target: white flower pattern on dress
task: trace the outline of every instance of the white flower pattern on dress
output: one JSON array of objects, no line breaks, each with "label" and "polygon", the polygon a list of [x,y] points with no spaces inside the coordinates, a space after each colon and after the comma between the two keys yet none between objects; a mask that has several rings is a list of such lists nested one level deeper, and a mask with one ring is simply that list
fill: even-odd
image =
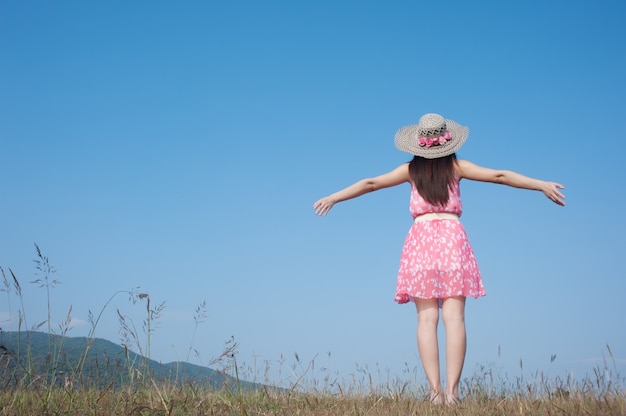
[{"label": "white flower pattern on dress", "polygon": [[[401,256],[396,291],[395,301],[401,304],[409,302],[415,298],[430,299],[434,298],[441,299],[454,296],[471,296],[477,298],[485,295],[481,275],[465,229],[460,221],[448,219],[434,219],[414,222],[406,237]],[[451,187],[449,201],[444,207],[433,206],[424,200],[413,185],[411,191],[410,211],[413,218],[426,213],[435,212],[443,212],[461,215],[462,207],[460,196],[459,180],[457,178]]]}]

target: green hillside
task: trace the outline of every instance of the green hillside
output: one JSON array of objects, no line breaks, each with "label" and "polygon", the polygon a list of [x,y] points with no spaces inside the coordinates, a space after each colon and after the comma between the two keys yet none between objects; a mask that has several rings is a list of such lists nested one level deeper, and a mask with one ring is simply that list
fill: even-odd
[{"label": "green hillside", "polygon": [[107,340],[97,338],[93,339],[82,337],[63,337],[40,332],[0,332],[0,385],[14,385],[42,381],[63,385],[71,382],[76,387],[100,388],[126,386],[137,383],[157,381],[178,384],[193,382],[194,384],[216,389],[221,388],[226,384],[247,389],[258,387],[251,383],[236,380],[213,369],[184,362],[175,362],[164,364],[149,360],[121,346]]}]

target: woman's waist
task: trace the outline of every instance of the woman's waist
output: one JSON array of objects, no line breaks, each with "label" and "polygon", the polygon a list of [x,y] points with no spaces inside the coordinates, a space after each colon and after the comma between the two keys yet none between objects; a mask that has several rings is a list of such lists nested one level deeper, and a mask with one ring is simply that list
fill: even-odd
[{"label": "woman's waist", "polygon": [[427,213],[419,214],[413,218],[415,222],[423,221],[438,220],[454,220],[458,221],[460,215],[454,213],[448,212],[429,212]]}]

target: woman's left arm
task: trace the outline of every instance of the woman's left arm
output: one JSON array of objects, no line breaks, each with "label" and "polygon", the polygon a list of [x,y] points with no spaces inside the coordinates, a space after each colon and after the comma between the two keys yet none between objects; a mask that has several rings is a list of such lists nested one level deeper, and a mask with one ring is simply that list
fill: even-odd
[{"label": "woman's left arm", "polygon": [[368,193],[382,189],[398,185],[409,181],[409,164],[406,163],[387,173],[373,178],[363,179],[337,192],[323,198],[315,202],[313,206],[316,215],[325,216],[336,203],[355,198]]}]

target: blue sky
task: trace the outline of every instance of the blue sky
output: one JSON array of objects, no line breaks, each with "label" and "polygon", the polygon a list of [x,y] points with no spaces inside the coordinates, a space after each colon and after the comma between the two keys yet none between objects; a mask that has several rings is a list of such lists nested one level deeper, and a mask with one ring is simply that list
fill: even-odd
[{"label": "blue sky", "polygon": [[[626,333],[623,320],[625,226],[618,213],[625,202],[623,178],[626,79],[625,6],[619,1],[435,2],[409,1],[289,1],[90,2],[1,1],[0,6],[0,267],[14,270],[24,289],[24,309],[29,327],[47,319],[46,292],[35,285],[35,242],[50,260],[61,283],[50,291],[53,328],[72,310],[74,337],[89,333],[88,312],[98,313],[113,294],[138,287],[156,304],[166,302],[151,341],[151,357],[166,362],[186,358],[191,345],[199,354],[196,363],[207,363],[231,336],[239,343],[239,361],[250,367],[272,366],[273,377],[285,382],[286,374],[276,374],[282,360],[315,360],[343,378],[363,368],[405,378],[407,367],[423,378],[415,346],[416,309],[392,302],[401,245],[411,223],[406,185],[337,205],[327,218],[317,218],[311,209],[314,201],[359,179],[387,172],[410,158],[393,147],[393,135],[400,126],[416,123],[421,114],[435,111],[470,127],[470,138],[458,156],[488,167],[508,169],[566,185],[567,207],[557,207],[539,193],[477,183],[463,183],[464,222],[479,261],[488,295],[467,305],[468,349],[465,376],[485,365],[512,376],[540,371],[550,374],[592,374],[611,348],[619,372],[626,373]],[[120,342],[117,308],[140,328],[145,306],[120,293],[104,311],[95,335]],[[1,293],[0,326],[15,329],[20,305],[15,293]],[[207,317],[194,334],[194,310],[205,300]]]}]

